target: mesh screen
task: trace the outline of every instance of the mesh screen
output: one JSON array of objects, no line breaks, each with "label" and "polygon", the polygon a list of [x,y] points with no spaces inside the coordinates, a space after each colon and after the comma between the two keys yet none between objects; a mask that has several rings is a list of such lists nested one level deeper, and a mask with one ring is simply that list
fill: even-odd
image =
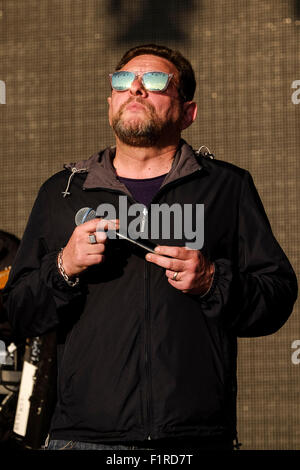
[{"label": "mesh screen", "polygon": [[[140,43],[157,42],[178,49],[192,61],[198,81],[196,94],[199,110],[197,121],[183,135],[194,147],[206,144],[218,159],[229,161],[250,171],[259,191],[276,236],[298,273],[300,260],[298,227],[299,223],[297,199],[299,190],[300,106],[292,101],[292,83],[300,78],[299,66],[300,2],[279,0],[184,0],[130,0],[0,0],[0,102],[4,102],[3,95],[5,83],[5,104],[0,104],[1,172],[1,229],[22,237],[24,227],[40,184],[66,163],[82,159],[114,142],[107,118],[108,75],[126,49]],[[292,343],[300,337],[298,303],[292,316],[279,332],[269,337],[239,340],[238,378],[239,382],[238,413],[239,438],[245,449],[300,449],[300,365],[292,362]]]}]

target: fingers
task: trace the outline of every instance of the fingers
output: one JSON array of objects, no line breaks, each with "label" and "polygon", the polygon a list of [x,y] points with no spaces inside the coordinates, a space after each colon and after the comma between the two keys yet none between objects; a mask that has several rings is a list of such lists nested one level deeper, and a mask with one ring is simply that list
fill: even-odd
[{"label": "fingers", "polygon": [[105,250],[105,245],[107,241],[107,237],[104,233],[100,235],[97,233],[95,233],[96,239],[97,240],[96,243],[90,244],[92,243],[87,243],[86,249],[86,253],[90,255],[99,254],[104,252]]},{"label": "fingers", "polygon": [[102,232],[100,231],[113,230],[118,230],[119,228],[119,219],[110,219],[112,220],[100,219],[98,217],[98,223],[96,227],[96,230]]},{"label": "fingers", "polygon": [[183,276],[183,272],[177,271],[172,271],[167,269],[165,273],[167,278],[176,282],[180,282]]},{"label": "fingers", "polygon": [[[119,220],[108,220],[96,218],[76,227],[73,233],[63,251],[62,258],[65,271],[69,276],[77,275],[92,265],[101,263],[104,259],[104,254],[107,237],[105,230],[118,228],[119,224]],[[93,241],[92,234],[95,239],[95,244]]]},{"label": "fingers", "polygon": [[184,292],[188,292],[191,288],[193,280],[193,276],[191,273],[184,271],[176,271],[166,270],[166,277],[168,278],[168,282],[175,288]]},{"label": "fingers", "polygon": [[90,245],[93,247],[97,246],[99,244],[105,244],[107,240],[107,235],[105,231],[97,231],[94,233],[96,240],[96,244],[94,244]]},{"label": "fingers", "polygon": [[151,262],[159,266],[171,271],[181,271],[185,269],[184,261],[180,259],[172,258],[155,254],[149,253],[146,255],[146,259]]},{"label": "fingers", "polygon": [[147,260],[167,269],[174,272],[179,271],[184,271],[187,269],[192,269],[194,264],[195,266],[199,260],[199,254],[198,250],[191,250],[184,247],[163,246],[159,246],[154,249],[157,254],[147,254],[146,257]]},{"label": "fingers", "polygon": [[100,231],[111,230],[117,230],[119,227],[119,219],[115,219],[109,220],[99,218],[95,218],[78,226],[75,230],[77,230],[81,232],[82,233],[93,233],[97,231],[102,232]]},{"label": "fingers", "polygon": [[193,250],[182,247],[159,246],[155,250],[155,254],[150,253],[145,256],[147,260],[161,267],[166,269],[165,273],[169,283],[175,288],[185,293],[200,294],[207,291],[211,284],[212,276],[211,263],[206,260],[202,253],[198,250]]},{"label": "fingers", "polygon": [[167,256],[178,259],[185,260],[191,258],[192,255],[193,257],[193,252],[195,252],[195,250],[189,250],[191,249],[185,247],[167,246],[157,246],[155,250],[155,252],[161,255]]},{"label": "fingers", "polygon": [[[106,230],[117,230],[119,227],[119,220],[117,219],[113,220],[109,220],[97,218],[92,220],[78,226],[74,231],[77,235],[78,239],[88,243],[88,244],[92,246],[101,243],[106,243],[107,239]],[[96,242],[97,243],[93,243],[89,237],[89,235],[94,235]],[[90,253],[94,253],[98,249],[92,248]]]}]

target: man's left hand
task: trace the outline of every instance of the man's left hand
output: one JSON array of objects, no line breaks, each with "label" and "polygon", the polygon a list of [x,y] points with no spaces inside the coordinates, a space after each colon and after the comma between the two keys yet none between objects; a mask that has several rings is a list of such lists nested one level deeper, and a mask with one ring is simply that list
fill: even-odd
[{"label": "man's left hand", "polygon": [[213,280],[214,272],[214,264],[207,260],[199,250],[193,250],[185,247],[159,246],[155,250],[156,254],[149,253],[146,255],[146,259],[151,262],[166,269],[166,275],[170,284],[177,289],[183,291],[181,292],[197,295],[204,295],[210,288]]}]

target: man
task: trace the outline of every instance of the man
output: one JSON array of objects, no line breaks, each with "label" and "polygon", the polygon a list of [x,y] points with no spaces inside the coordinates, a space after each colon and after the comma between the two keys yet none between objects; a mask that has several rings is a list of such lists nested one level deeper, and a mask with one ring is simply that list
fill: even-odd
[{"label": "man", "polygon": [[[198,155],[181,137],[181,132],[195,121],[197,109],[194,101],[195,81],[191,65],[181,54],[161,46],[147,45],[134,48],[127,52],[111,76],[112,93],[108,99],[110,124],[115,132],[116,146],[93,155],[90,159],[66,166],[65,170],[50,178],[41,188],[28,223],[6,290],[6,303],[11,322],[17,334],[24,336],[40,335],[57,328],[58,342],[58,379],[57,402],[50,428],[50,449],[162,448],[232,449],[236,434],[236,369],[237,337],[266,335],[277,331],[290,316],[297,293],[297,283],[292,267],[276,241],[249,173],[235,166]],[[193,249],[189,237],[181,231],[180,237],[170,221],[170,235],[151,239],[158,247],[155,252],[146,252],[128,241],[107,236],[106,229],[120,228],[124,198],[128,208],[128,223],[132,221],[132,207],[138,202],[144,204],[143,220],[150,229],[155,203],[168,208],[176,204],[183,210],[191,207],[192,222],[199,226],[196,208],[204,206],[204,244]],[[101,220],[103,231],[99,230],[99,219],[81,217],[76,228],[74,220],[83,208],[97,208],[103,205],[116,208],[116,221]]]}]

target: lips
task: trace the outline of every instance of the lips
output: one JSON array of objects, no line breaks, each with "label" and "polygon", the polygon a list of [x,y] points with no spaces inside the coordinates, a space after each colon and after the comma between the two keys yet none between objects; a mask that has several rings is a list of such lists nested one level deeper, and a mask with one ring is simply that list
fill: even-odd
[{"label": "lips", "polygon": [[145,108],[145,106],[139,103],[135,102],[132,102],[125,106],[126,111],[127,110],[135,110],[133,111],[140,110],[144,110]]}]

